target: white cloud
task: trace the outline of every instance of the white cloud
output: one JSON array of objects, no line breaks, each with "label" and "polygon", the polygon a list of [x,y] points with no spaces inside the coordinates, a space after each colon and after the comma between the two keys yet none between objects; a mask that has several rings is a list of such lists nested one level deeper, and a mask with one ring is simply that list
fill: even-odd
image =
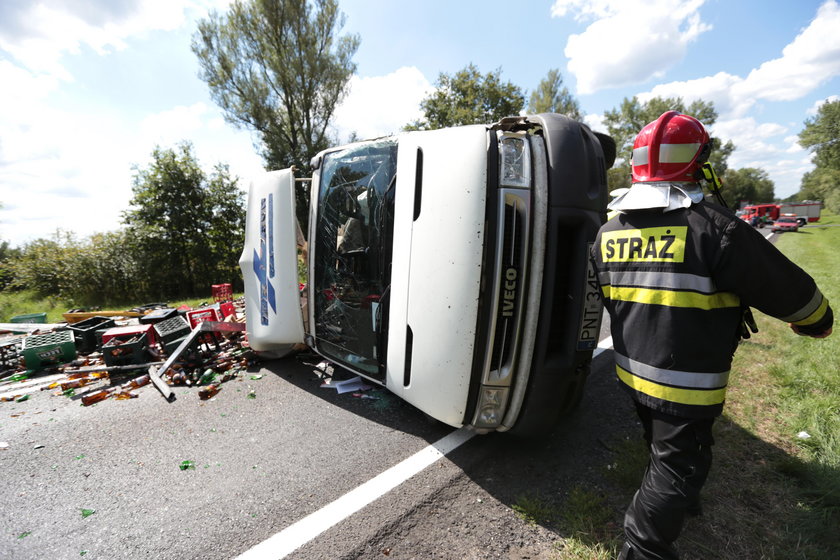
[{"label": "white cloud", "polygon": [[119,3],[108,0],[42,0],[38,2],[0,2],[0,48],[10,54],[22,65],[31,71],[57,76],[65,80],[72,80],[72,76],[61,66],[61,59],[65,53],[77,54],[84,46],[101,55],[125,48],[127,39],[155,30],[175,30],[186,22],[188,13],[203,14],[211,7],[227,5],[228,0],[127,0]]},{"label": "white cloud", "polygon": [[584,122],[594,131],[598,132],[609,133],[606,125],[604,122],[604,115],[600,114],[588,114],[584,116]]},{"label": "white cloud", "polygon": [[[137,121],[106,114],[52,110],[46,102],[32,98],[25,112],[0,111],[0,130],[4,131],[0,152],[0,238],[18,245],[35,238],[48,236],[58,228],[74,231],[81,236],[119,228],[122,209],[127,209],[130,198],[134,164],[143,169],[149,165],[154,144],[169,149],[182,140],[192,140],[199,163],[206,173],[218,162],[228,163],[232,173],[246,180],[262,170],[262,162],[253,147],[248,133],[219,126],[219,113],[202,103],[172,108]],[[42,79],[24,73],[17,74],[30,86]]]},{"label": "white cloud", "polygon": [[402,127],[410,122],[422,117],[420,103],[433,87],[417,67],[403,67],[386,76],[366,77],[352,76],[350,83],[350,91],[343,103],[336,110],[335,115],[336,131],[341,141],[346,141],[351,133],[355,132],[360,139],[371,138],[399,132]]},{"label": "white cloud", "polygon": [[188,16],[203,16],[209,7],[223,8],[230,0],[43,0],[39,2],[0,2],[0,51],[7,55],[0,63],[0,131],[0,203],[0,238],[18,245],[34,238],[48,236],[59,227],[83,235],[118,228],[121,211],[127,208],[131,196],[132,166],[147,167],[154,144],[167,148],[184,139],[193,139],[197,160],[206,172],[217,162],[229,163],[232,173],[244,177],[261,170],[261,161],[252,146],[250,135],[223,125],[219,113],[203,103],[176,107],[142,119],[105,105],[86,110],[58,108],[52,104],[72,78],[62,65],[66,54],[77,56],[85,49],[101,55],[125,47],[128,40],[154,30],[172,30],[185,25]]},{"label": "white cloud", "polygon": [[557,0],[551,9],[554,17],[572,16],[578,21],[596,20],[582,33],[569,36],[564,53],[569,58],[568,69],[577,78],[577,94],[592,93],[601,89],[642,83],[652,78],[660,77],[685,56],[687,46],[701,34],[711,29],[711,26],[701,21],[699,12],[704,0]]},{"label": "white cloud", "polygon": [[139,125],[144,145],[151,145],[156,144],[166,146],[172,145],[184,139],[193,137],[197,131],[206,125],[206,120],[210,109],[205,103],[199,102],[189,106],[178,106],[172,109],[146,116]]},{"label": "white cloud", "polygon": [[764,63],[750,72],[746,78],[722,72],[709,76],[686,81],[659,84],[649,91],[638,94],[640,101],[646,101],[653,97],[680,97],[687,102],[699,99],[713,102],[718,113],[723,117],[737,118],[744,116],[759,100],[786,101],[802,98],[828,80],[840,75],[840,16],[840,7],[835,0],[829,0],[820,7],[814,20],[789,44],[783,49],[781,57]]},{"label": "white cloud", "polygon": [[830,0],[821,5],[814,20],[789,44],[783,49],[781,57],[764,63],[758,68],[751,71],[745,80],[736,87],[736,95],[743,97],[751,96],[774,101],[784,101],[798,99],[840,73],[840,7],[835,0]]},{"label": "white cloud", "polygon": [[[713,102],[719,116],[713,132],[715,136],[732,140],[737,148],[728,161],[731,167],[759,167],[767,170],[776,184],[776,195],[784,197],[798,191],[801,175],[812,168],[809,155],[790,137],[779,139],[789,128],[773,123],[758,124],[755,119],[747,116],[758,101],[787,101],[803,98],[823,83],[840,74],[840,8],[835,0],[829,0],[820,6],[815,17],[782,52],[782,56],[762,64],[748,74],[746,78],[721,72],[715,75],[687,81],[661,84],[636,96],[643,102],[653,97],[680,97],[687,103],[700,99]],[[814,114],[821,103],[839,98],[832,96],[816,103],[807,113]]]},{"label": "white cloud", "polygon": [[739,97],[734,94],[734,86],[743,82],[743,78],[723,72],[719,72],[715,75],[686,81],[672,82],[657,85],[649,91],[637,95],[640,101],[645,102],[654,97],[680,97],[687,103],[697,100],[712,102],[720,115],[730,117],[742,117],[754,104],[756,100],[752,97]]},{"label": "white cloud", "polygon": [[753,117],[740,117],[742,118],[722,119],[715,123],[710,132],[724,141],[731,140],[737,148],[730,157],[728,163],[731,168],[741,168],[750,167],[764,169],[774,182],[776,196],[782,198],[786,197],[798,191],[802,174],[813,168],[808,153],[797,144],[798,136],[789,135],[789,128],[775,123],[758,123]]},{"label": "white cloud", "polygon": [[785,150],[786,153],[793,154],[801,154],[805,152],[805,150],[799,143],[799,137],[796,135],[792,135],[784,138],[784,143],[788,146]]}]

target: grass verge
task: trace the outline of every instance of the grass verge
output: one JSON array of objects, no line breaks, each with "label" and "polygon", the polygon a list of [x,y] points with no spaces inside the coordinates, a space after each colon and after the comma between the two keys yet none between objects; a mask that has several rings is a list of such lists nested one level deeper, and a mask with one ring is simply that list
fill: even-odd
[{"label": "grass verge", "polygon": [[[21,291],[0,291],[0,323],[9,322],[12,317],[36,313],[47,313],[47,323],[53,323],[64,322],[62,315],[75,306],[71,303],[53,297],[41,298],[31,291],[23,290]],[[100,306],[102,310],[111,310],[122,311],[152,302],[103,302]],[[173,307],[185,304],[193,308],[199,307],[203,303],[213,303],[212,296],[205,298],[195,298],[164,302]],[[235,298],[243,294],[234,294]]]}]

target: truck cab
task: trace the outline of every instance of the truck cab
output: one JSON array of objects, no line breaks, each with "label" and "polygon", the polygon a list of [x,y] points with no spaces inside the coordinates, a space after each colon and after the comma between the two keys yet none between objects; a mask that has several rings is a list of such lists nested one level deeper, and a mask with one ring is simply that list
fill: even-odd
[{"label": "truck cab", "polygon": [[613,139],[563,115],[543,114],[503,119],[498,123],[405,133],[328,149],[313,157],[306,264],[309,278],[303,291],[298,284],[294,204],[295,173],[291,169],[267,173],[253,182],[249,192],[245,246],[240,263],[245,280],[247,330],[254,350],[275,350],[303,342],[323,357],[385,388],[434,418],[455,427],[470,426],[481,432],[511,430],[525,435],[549,431],[561,415],[579,403],[593,352],[598,340],[602,308],[597,283],[589,266],[588,249],[605,217],[607,193],[606,171],[616,157]]}]

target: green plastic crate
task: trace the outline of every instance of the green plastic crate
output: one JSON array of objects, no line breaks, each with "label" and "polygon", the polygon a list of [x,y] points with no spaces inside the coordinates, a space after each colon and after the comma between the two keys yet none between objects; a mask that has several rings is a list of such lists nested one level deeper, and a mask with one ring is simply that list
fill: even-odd
[{"label": "green plastic crate", "polygon": [[38,370],[72,361],[76,358],[76,348],[73,333],[67,329],[51,333],[29,336],[24,339],[21,354],[28,369]]},{"label": "green plastic crate", "polygon": [[40,313],[36,313],[20,315],[11,318],[10,322],[13,323],[39,323],[39,324],[47,322],[47,313],[44,312]]}]

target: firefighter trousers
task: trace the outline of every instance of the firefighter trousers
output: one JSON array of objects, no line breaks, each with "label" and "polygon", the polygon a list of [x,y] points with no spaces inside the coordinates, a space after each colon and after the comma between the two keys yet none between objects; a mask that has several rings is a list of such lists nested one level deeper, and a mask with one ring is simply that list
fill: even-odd
[{"label": "firefighter trousers", "polygon": [[679,558],[673,543],[680,534],[686,513],[699,511],[700,492],[710,469],[712,457],[711,447],[714,443],[711,430],[715,418],[699,419],[682,418],[657,411],[637,403],[636,408],[644,430],[644,436],[649,448],[649,463],[641,484],[625,514],[624,527],[626,541],[618,560],[674,560]]}]

